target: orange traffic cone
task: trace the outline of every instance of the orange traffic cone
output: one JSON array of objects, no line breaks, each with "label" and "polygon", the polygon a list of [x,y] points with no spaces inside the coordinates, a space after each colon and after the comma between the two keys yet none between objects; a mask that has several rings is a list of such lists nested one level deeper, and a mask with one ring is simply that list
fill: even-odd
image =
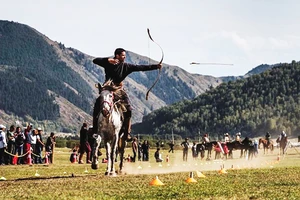
[{"label": "orange traffic cone", "polygon": [[76,163],[77,161],[77,157],[76,153],[73,153],[72,158],[72,163]]},{"label": "orange traffic cone", "polygon": [[197,182],[193,177],[193,172],[190,172],[190,177],[185,181],[188,183]]},{"label": "orange traffic cone", "polygon": [[166,158],[166,162],[169,162],[169,156],[167,154]]},{"label": "orange traffic cone", "polygon": [[156,178],[152,180],[149,184],[152,185],[164,185],[158,178],[158,176],[156,176]]},{"label": "orange traffic cone", "polygon": [[219,174],[224,174],[229,173],[223,168],[222,167],[220,171],[219,169]]},{"label": "orange traffic cone", "polygon": [[277,161],[280,161],[280,154],[278,154],[277,159]]}]

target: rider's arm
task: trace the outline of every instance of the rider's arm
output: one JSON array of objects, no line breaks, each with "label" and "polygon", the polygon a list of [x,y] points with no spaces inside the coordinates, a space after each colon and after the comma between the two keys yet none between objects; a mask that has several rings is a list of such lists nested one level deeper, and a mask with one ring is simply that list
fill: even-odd
[{"label": "rider's arm", "polygon": [[138,71],[148,71],[158,69],[159,69],[163,66],[161,64],[149,65],[138,65],[130,64],[126,63],[128,68],[131,72]]},{"label": "rider's arm", "polygon": [[104,67],[109,64],[109,58],[107,57],[105,58],[95,58],[93,61],[93,63],[98,65],[102,67]]}]

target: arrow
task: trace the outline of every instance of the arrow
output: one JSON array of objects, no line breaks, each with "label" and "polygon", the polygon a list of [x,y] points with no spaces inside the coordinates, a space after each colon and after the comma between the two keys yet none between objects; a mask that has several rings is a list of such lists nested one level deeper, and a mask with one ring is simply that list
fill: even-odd
[{"label": "arrow", "polygon": [[231,65],[232,67],[233,64],[219,63],[205,63],[191,62],[190,65]]}]

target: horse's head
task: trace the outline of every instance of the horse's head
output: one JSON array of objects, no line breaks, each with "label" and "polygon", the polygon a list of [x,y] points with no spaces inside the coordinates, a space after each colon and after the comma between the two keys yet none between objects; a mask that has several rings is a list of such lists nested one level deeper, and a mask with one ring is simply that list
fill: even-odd
[{"label": "horse's head", "polygon": [[102,90],[100,94],[100,98],[101,106],[100,104],[101,112],[102,113],[104,117],[106,117],[112,112],[114,103],[114,95],[112,91],[106,90]]},{"label": "horse's head", "polygon": [[[105,117],[109,116],[113,109],[115,101],[118,101],[120,94],[118,94],[121,88],[121,86],[117,86],[110,80],[111,81],[107,81],[103,86],[102,85],[100,90],[99,88],[100,93],[100,98],[101,106],[100,104],[101,112]],[[99,87],[99,85],[97,86]]]}]

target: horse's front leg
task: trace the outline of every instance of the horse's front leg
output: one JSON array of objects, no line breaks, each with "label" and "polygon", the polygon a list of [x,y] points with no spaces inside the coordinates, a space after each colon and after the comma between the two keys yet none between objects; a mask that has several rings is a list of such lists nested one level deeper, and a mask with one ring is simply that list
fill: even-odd
[{"label": "horse's front leg", "polygon": [[117,143],[119,138],[117,133],[114,137],[111,148],[110,156],[111,158],[111,163],[110,168],[107,168],[111,171],[110,172],[109,174],[113,176],[117,175],[116,174],[115,167],[115,160],[117,149]]},{"label": "horse's front leg", "polygon": [[92,163],[91,168],[94,169],[98,169],[98,151],[100,146],[101,140],[101,136],[97,134],[94,134],[93,137],[95,139],[95,143],[97,144],[93,145],[93,150],[94,154],[92,156]]},{"label": "horse's front leg", "polygon": [[110,171],[113,164],[112,162],[113,162],[112,156],[113,157],[112,153],[112,149],[110,143],[108,142],[107,141],[105,145],[106,151],[107,162],[107,166],[106,170],[105,175],[110,175]]}]

